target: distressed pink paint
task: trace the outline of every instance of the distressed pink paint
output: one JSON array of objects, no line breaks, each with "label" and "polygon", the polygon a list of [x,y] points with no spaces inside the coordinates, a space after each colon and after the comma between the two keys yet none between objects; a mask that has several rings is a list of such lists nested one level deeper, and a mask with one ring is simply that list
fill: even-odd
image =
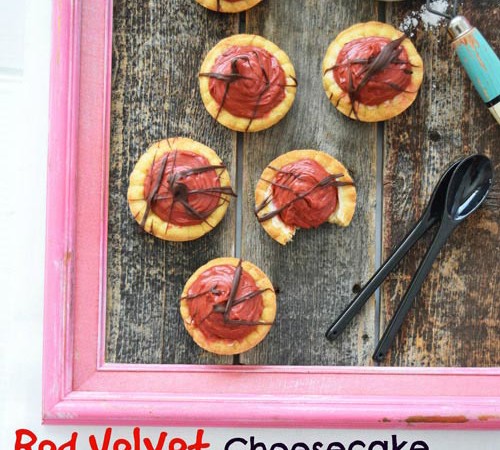
[{"label": "distressed pink paint", "polygon": [[46,268],[43,379],[43,419],[44,423],[215,426],[386,428],[418,427],[423,428],[500,428],[500,369],[449,369],[349,367],[280,367],[160,365],[130,365],[106,364],[104,360],[106,236],[112,21],[112,0],[55,0],[53,10],[53,41],[50,110],[51,117],[47,211]]}]

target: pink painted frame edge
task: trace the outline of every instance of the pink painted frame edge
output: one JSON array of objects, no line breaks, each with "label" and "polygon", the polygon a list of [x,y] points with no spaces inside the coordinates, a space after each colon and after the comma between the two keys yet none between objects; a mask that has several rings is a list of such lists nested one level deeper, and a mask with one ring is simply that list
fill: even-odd
[{"label": "pink painted frame edge", "polygon": [[[456,368],[425,369],[421,368],[326,367],[258,367],[163,365],[121,365],[104,363],[103,348],[105,306],[106,214],[107,158],[109,143],[112,17],[112,0],[103,0],[92,5],[88,0],[54,0],[51,75],[47,210],[43,377],[43,422],[49,424],[89,424],[215,426],[386,428],[449,428],[500,429],[500,369]],[[87,199],[79,198],[78,179],[89,176],[96,186]],[[97,208],[96,218],[82,225],[80,219]],[[95,90],[90,97],[82,94],[89,86]]]}]

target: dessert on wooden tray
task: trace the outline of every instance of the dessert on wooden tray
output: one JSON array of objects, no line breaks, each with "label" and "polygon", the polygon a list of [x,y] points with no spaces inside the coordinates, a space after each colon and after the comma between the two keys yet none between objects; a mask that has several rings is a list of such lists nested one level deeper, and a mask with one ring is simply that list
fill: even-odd
[{"label": "dessert on wooden tray", "polygon": [[317,150],[294,150],[280,156],[271,162],[264,170],[256,186],[255,197],[255,214],[265,230],[272,238],[284,245],[292,239],[297,228],[315,228],[326,222],[337,224],[343,226],[348,226],[354,214],[356,202],[356,191],[353,181],[345,167],[337,160],[328,154]]},{"label": "dessert on wooden tray", "polygon": [[131,174],[127,197],[130,209],[135,219],[144,230],[162,239],[174,241],[185,241],[197,239],[215,227],[222,219],[227,209],[230,197],[235,195],[231,188],[229,176],[226,167],[214,151],[205,145],[187,138],[178,137],[157,141],[140,157]]},{"label": "dessert on wooden tray", "polygon": [[215,259],[202,266],[189,278],[183,290],[180,305],[180,313],[188,332],[199,346],[206,350],[217,354],[226,355],[242,353],[257,345],[268,333],[276,316],[276,296],[271,282],[261,270],[250,262],[228,257]]},{"label": "dessert on wooden tray", "polygon": [[211,10],[219,12],[228,13],[237,13],[249,9],[262,1],[263,0],[196,0],[199,4]]},{"label": "dessert on wooden tray", "polygon": [[251,132],[262,130],[270,127],[282,119],[290,109],[295,97],[297,83],[293,66],[285,52],[273,43],[258,35],[240,34],[223,39],[210,50],[202,64],[199,75],[199,82],[202,99],[207,110],[221,124],[236,131]]},{"label": "dessert on wooden tray", "polygon": [[366,22],[357,24],[341,32],[330,45],[323,60],[323,83],[327,96],[339,111],[351,118],[367,122],[375,122],[389,119],[399,114],[409,107],[416,98],[423,76],[423,62],[409,38],[403,33],[390,25],[378,22]]}]

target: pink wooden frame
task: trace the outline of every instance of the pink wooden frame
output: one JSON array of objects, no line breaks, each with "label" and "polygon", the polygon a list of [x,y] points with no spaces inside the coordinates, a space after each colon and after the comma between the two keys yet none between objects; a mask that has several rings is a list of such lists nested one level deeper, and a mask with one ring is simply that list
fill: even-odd
[{"label": "pink wooden frame", "polygon": [[53,39],[50,114],[51,119],[48,179],[43,379],[43,419],[44,423],[183,425],[195,426],[352,427],[500,428],[500,369],[455,369],[347,367],[280,367],[157,365],[129,365],[109,364],[104,361],[107,195],[112,17],[112,0],[53,0]]}]

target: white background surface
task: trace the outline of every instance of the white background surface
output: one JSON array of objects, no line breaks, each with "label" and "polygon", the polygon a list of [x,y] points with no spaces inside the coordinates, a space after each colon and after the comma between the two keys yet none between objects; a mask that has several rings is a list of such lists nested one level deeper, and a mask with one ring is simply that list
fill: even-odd
[{"label": "white background surface", "polygon": [[[41,376],[45,199],[48,116],[48,93],[50,46],[50,0],[0,0],[0,149],[1,153],[0,200],[0,283],[2,289],[2,312],[0,316],[0,450],[14,450],[15,430],[26,427],[38,435],[39,441],[51,438],[58,446],[70,439],[72,432],[79,432],[77,450],[89,450],[88,436],[95,433],[100,443],[106,427],[41,426]],[[286,430],[264,429],[211,429],[205,430],[205,440],[211,443],[211,450],[223,450],[228,439],[239,436],[247,438],[252,435],[270,447],[273,442],[280,441],[291,447],[293,443],[301,441],[306,443],[339,441],[347,445],[357,439],[367,442],[390,439],[395,433],[400,441],[424,440],[432,450],[454,449],[500,450],[500,432],[424,431],[378,430]],[[196,428],[144,428],[140,429],[143,436],[155,439],[161,431],[167,431],[169,437],[179,436],[190,442],[196,433]],[[113,436],[132,438],[132,427],[113,427]],[[39,450],[49,450],[50,446],[45,445]],[[248,450],[239,445],[237,450]],[[409,450],[409,443],[402,450]]]}]

